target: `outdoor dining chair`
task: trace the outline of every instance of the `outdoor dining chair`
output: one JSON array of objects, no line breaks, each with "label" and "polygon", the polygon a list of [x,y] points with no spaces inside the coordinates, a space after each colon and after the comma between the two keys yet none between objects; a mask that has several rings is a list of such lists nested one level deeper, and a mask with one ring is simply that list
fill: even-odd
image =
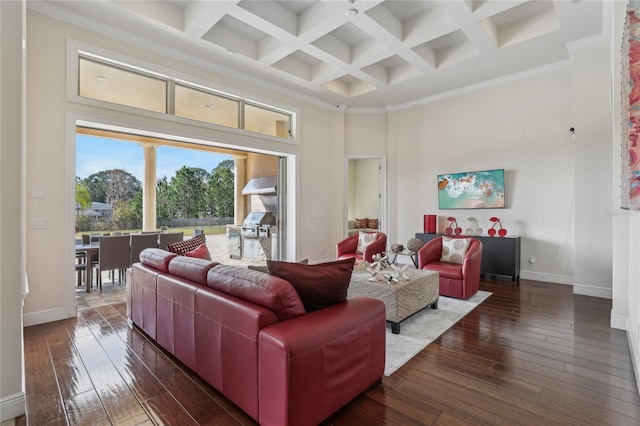
[{"label": "outdoor dining chair", "polygon": [[[108,236],[99,238],[100,248],[98,256],[98,283],[100,291],[102,291],[102,271],[113,271],[118,270],[118,282],[122,283],[123,272],[129,267],[130,251],[130,241],[128,236]],[[114,275],[114,282],[115,280],[115,273]]]},{"label": "outdoor dining chair", "polygon": [[139,256],[142,251],[147,248],[158,248],[158,233],[148,234],[142,233],[144,234],[130,234],[130,243],[131,247],[130,254],[129,267],[135,263],[139,261]]},{"label": "outdoor dining chair", "polygon": [[170,243],[182,241],[184,240],[184,232],[176,232],[174,233],[164,233],[159,234],[159,248],[166,251],[167,249],[167,244]]}]

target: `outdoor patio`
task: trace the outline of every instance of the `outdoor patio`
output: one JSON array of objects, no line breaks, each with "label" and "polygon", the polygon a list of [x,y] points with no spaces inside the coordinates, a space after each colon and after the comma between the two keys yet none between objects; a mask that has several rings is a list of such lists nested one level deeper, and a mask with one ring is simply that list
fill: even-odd
[{"label": "outdoor patio", "polygon": [[[124,302],[126,298],[126,288],[124,283],[118,283],[116,274],[116,281],[114,282],[109,275],[108,270],[102,273],[102,292],[98,291],[93,288],[91,293],[86,293],[84,285],[76,286],[76,299],[78,311],[121,302]],[[218,262],[222,264],[244,266],[249,262],[229,258],[228,249],[228,241],[227,234],[213,234],[206,236],[207,245],[213,261]]]}]

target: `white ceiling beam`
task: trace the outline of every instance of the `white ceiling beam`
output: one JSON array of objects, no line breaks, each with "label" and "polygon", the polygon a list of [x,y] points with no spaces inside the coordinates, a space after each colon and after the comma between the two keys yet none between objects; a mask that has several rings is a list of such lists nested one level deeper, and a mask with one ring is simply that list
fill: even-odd
[{"label": "white ceiling beam", "polygon": [[184,11],[184,31],[187,35],[198,39],[201,38],[223,18],[240,0],[231,0],[223,2],[190,1]]}]

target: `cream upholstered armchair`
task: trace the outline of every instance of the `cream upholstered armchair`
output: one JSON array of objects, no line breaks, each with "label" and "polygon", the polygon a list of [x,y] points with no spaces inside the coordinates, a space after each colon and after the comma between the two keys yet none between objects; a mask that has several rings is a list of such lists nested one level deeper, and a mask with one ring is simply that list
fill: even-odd
[{"label": "cream upholstered armchair", "polygon": [[440,295],[464,299],[468,299],[478,291],[482,256],[482,242],[476,238],[468,237],[437,237],[426,243],[418,252],[418,268],[439,272],[439,287]]},{"label": "cream upholstered armchair", "polygon": [[356,264],[364,261],[373,262],[373,255],[380,253],[384,253],[386,249],[387,238],[385,233],[380,232],[360,232],[350,236],[343,240],[337,243],[336,247],[338,260],[356,258]]}]

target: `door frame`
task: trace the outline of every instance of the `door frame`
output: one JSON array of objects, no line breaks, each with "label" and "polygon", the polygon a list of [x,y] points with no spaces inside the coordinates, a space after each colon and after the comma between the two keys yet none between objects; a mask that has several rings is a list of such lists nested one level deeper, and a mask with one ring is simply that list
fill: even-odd
[{"label": "door frame", "polygon": [[344,192],[342,233],[345,238],[348,234],[348,206],[350,194],[349,187],[349,168],[351,160],[374,159],[379,160],[379,189],[380,187],[379,202],[380,209],[379,226],[380,232],[387,234],[388,222],[387,224],[388,213],[387,190],[387,163],[386,156],[382,155],[346,155],[344,166]]},{"label": "door frame", "polygon": [[[266,154],[286,158],[283,177],[286,181],[286,186],[281,191],[286,200],[286,205],[282,207],[287,219],[283,224],[282,234],[278,242],[281,246],[280,259],[290,261],[295,258],[298,248],[296,214],[297,210],[298,160],[298,146],[284,144],[270,149],[259,149],[254,146],[265,141],[261,139],[245,135],[242,139],[246,146],[238,141],[225,141],[228,135],[223,131],[209,132],[205,135],[196,131],[201,129],[197,126],[178,126],[174,128],[167,120],[153,120],[149,123],[140,123],[136,121],[137,117],[128,115],[123,118],[114,118],[102,111],[93,114],[83,111],[67,112],[66,123],[66,205],[68,210],[65,223],[65,235],[75,235],[75,185],[76,163],[76,130],[78,126],[90,127],[119,132],[173,139],[188,143],[208,145]],[[75,254],[75,245],[73,240],[69,238],[64,255],[66,264],[70,265],[65,276],[65,283],[75,283],[75,271],[72,267]],[[66,315],[61,318],[53,318],[52,320],[77,317],[75,286],[68,285],[66,292]]]}]

